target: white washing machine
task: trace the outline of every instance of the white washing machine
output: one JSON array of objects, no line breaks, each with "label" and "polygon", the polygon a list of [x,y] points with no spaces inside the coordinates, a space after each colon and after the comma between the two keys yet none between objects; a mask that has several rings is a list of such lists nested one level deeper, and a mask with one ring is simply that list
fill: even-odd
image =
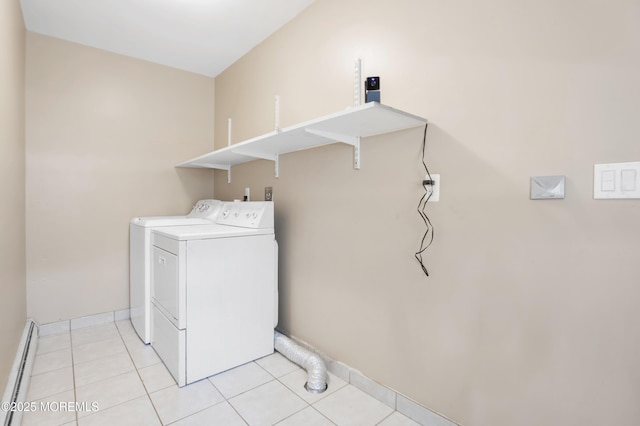
[{"label": "white washing machine", "polygon": [[275,239],[273,202],[230,202],[224,203],[215,225],[157,228],[152,233],[152,337],[151,344],[179,385],[183,386],[272,353],[274,349],[274,329],[277,324],[277,243]]},{"label": "white washing machine", "polygon": [[145,344],[149,344],[151,340],[151,241],[151,230],[161,227],[209,224],[214,223],[222,205],[222,201],[214,200],[199,200],[188,215],[182,216],[137,217],[130,220],[130,314],[132,325]]}]

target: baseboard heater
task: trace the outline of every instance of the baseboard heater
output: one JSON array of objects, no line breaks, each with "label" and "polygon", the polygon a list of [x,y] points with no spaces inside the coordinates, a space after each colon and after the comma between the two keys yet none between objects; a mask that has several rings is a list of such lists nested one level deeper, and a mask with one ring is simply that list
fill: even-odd
[{"label": "baseboard heater", "polygon": [[0,416],[1,424],[5,426],[20,425],[22,417],[22,410],[11,408],[15,407],[19,408],[21,403],[25,402],[37,347],[38,335],[38,327],[34,321],[28,320],[25,326],[12,368],[10,372],[2,399],[3,407],[7,406],[9,410],[0,410]]}]

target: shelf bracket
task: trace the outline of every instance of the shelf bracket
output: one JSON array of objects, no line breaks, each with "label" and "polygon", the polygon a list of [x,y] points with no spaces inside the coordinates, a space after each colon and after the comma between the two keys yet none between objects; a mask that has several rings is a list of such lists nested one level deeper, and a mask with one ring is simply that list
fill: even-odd
[{"label": "shelf bracket", "polygon": [[253,157],[257,159],[264,159],[274,161],[275,165],[275,177],[278,178],[279,176],[279,154],[276,153],[274,154],[260,152],[248,150],[239,149],[232,152],[239,154],[248,156]]},{"label": "shelf bracket", "polygon": [[360,136],[356,136],[340,134],[309,128],[305,128],[305,131],[312,134],[332,140],[344,143],[350,145],[354,147],[354,169],[359,170],[361,166],[360,159],[360,142],[361,138]]},{"label": "shelf bracket", "polygon": [[362,100],[361,91],[361,84],[362,80],[361,75],[361,59],[359,58],[355,59],[354,77],[355,75],[354,88],[354,106],[357,107],[361,105],[361,98]]}]

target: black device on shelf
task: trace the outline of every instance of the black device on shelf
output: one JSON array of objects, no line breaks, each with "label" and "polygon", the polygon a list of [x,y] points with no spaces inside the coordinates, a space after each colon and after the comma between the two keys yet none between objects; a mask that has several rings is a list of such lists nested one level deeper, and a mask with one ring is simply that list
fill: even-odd
[{"label": "black device on shelf", "polygon": [[380,77],[376,76],[372,77],[367,77],[365,83],[365,102],[380,102]]}]

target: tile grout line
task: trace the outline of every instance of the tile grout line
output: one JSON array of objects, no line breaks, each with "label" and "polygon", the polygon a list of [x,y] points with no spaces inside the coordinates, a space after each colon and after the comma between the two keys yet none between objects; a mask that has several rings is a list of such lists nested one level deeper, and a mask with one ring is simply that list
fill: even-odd
[{"label": "tile grout line", "polygon": [[[69,337],[70,345],[72,370],[73,382],[73,390],[74,400],[77,404],[77,395],[76,376],[74,359],[73,340],[71,328],[69,330]],[[76,425],[79,425],[79,417],[76,409],[74,415]]]},{"label": "tile grout line", "polygon": [[[149,394],[147,390],[135,364],[132,358],[119,330],[115,324],[114,325],[124,345],[128,355],[131,360],[135,370],[143,386],[146,395],[149,399],[153,408],[155,413],[159,420],[162,426],[162,422],[152,402]],[[72,357],[72,367],[74,374],[74,398],[77,403],[77,389],[75,377],[75,365],[73,362],[73,342],[71,341],[72,345],[71,347]],[[127,371],[95,382],[89,383],[83,386],[93,385],[94,383],[98,383],[117,377],[122,376],[131,372],[132,371]],[[110,407],[104,410],[103,412],[134,400],[140,397],[139,396],[132,399],[125,401]],[[86,329],[93,327],[100,327],[104,325],[97,325],[94,326],[82,327]],[[79,418],[77,410],[76,413],[76,423],[79,424]],[[98,414],[99,410],[98,412],[89,414],[84,417],[88,417],[95,414]],[[93,362],[91,361],[84,361],[87,362]]]},{"label": "tile grout line", "polygon": [[[88,325],[74,329],[69,328],[67,332],[69,337],[71,356],[71,362],[73,382],[73,393],[76,403],[78,397],[77,374],[76,370],[73,331],[77,330],[87,329],[109,325],[109,324],[116,328],[120,341],[124,346],[129,359],[132,363],[137,376],[141,383],[148,400],[151,404],[155,414],[161,425],[163,424],[155,405],[151,397],[149,390],[142,377],[140,369],[150,367],[156,364],[147,365],[139,368],[134,359],[133,354],[137,348],[133,342],[130,347],[124,337],[130,337],[128,333],[129,329],[124,326],[127,318],[123,318],[117,321],[114,319],[103,324],[94,324]],[[403,411],[398,410],[400,394],[392,389],[373,381],[358,371],[347,366],[347,380],[343,379],[339,374],[336,374],[337,377],[345,381],[347,385],[351,385],[373,398],[393,409],[391,413],[382,419],[377,424],[383,422],[396,412],[413,420],[413,418]],[[334,423],[313,405],[321,401],[332,394],[323,395],[317,400],[312,402],[308,401],[297,393],[284,382],[281,379],[293,372],[282,374],[278,377],[272,373],[265,367],[258,363],[256,359],[252,361],[272,378],[268,383],[274,380],[292,393],[304,402],[305,406],[299,410],[278,421],[281,422],[293,416],[310,407],[324,418],[332,423]],[[360,386],[356,386],[352,379],[353,373],[356,373],[373,382],[374,384],[393,392],[393,406],[384,402],[366,389]],[[266,384],[265,382],[230,398],[226,398],[222,393],[210,379],[211,377],[205,378],[216,390],[222,396],[223,400],[216,404],[211,405],[203,409],[188,415],[180,419],[175,420],[175,422],[182,420],[220,404],[222,402],[226,402],[239,417],[243,422],[248,423],[245,419],[236,409],[230,400],[236,397]],[[137,398],[135,398],[125,401],[108,408],[107,410],[131,401]],[[75,417],[76,423],[79,423],[80,416],[76,410]],[[119,321],[123,323],[122,327],[118,326]],[[154,392],[160,391],[168,387],[155,390]],[[403,397],[410,401],[411,400],[403,395]],[[143,344],[143,348],[149,346]],[[330,361],[338,363],[336,361],[329,359]],[[297,364],[295,368],[301,368]],[[87,417],[95,413],[89,413]],[[118,376],[129,372],[116,375]],[[90,344],[95,342],[84,343]],[[62,335],[64,333],[58,333]],[[77,347],[83,347],[81,345]]]},{"label": "tile grout line", "polygon": [[[44,353],[38,353],[36,348],[36,358],[40,356],[45,355],[52,354],[56,352],[61,352],[66,350],[70,350],[71,360],[71,367],[62,367],[51,370],[46,371],[35,374],[31,374],[31,378],[46,374],[54,373],[58,371],[63,370],[67,368],[71,368],[72,372],[72,389],[68,389],[60,391],[55,391],[54,393],[50,393],[51,391],[38,397],[35,401],[39,401],[41,404],[46,398],[50,398],[61,394],[66,392],[73,391],[74,404],[76,400],[75,389],[74,369],[73,360],[73,354],[71,346],[71,337],[69,333],[69,347],[61,348]],[[58,333],[57,336],[63,336],[68,333]],[[74,409],[76,421],[77,424],[77,413]],[[59,424],[62,425],[68,423],[68,422]],[[36,416],[34,412],[33,416]]]},{"label": "tile grout line", "polygon": [[[129,348],[126,343],[122,334],[115,321],[102,324],[91,325],[74,329],[75,330],[85,330],[96,327],[103,327],[112,324],[115,328],[128,356],[132,363],[135,371],[145,391],[145,394],[149,400],[161,426],[163,424],[160,418],[155,406],[152,401],[148,390],[143,381],[138,368],[134,361]],[[71,364],[73,380],[73,387],[74,403],[78,402],[77,390],[78,388],[77,384],[74,357],[73,330],[69,329],[66,333],[59,333],[60,336],[68,333],[69,337],[70,345]],[[129,371],[84,385],[83,386],[89,385],[130,373]],[[140,397],[136,397],[127,401],[122,402],[106,409],[105,411],[136,399]],[[75,421],[78,426],[79,424],[79,418],[78,411],[74,409],[75,415]],[[95,342],[84,343],[85,345],[103,341],[109,339],[101,339]],[[86,418],[99,412],[87,414]],[[93,362],[93,360],[83,362]],[[82,344],[77,347],[83,346]],[[58,369],[51,371],[57,371]],[[60,349],[61,351],[65,349]]]},{"label": "tile grout line", "polygon": [[[295,393],[287,384],[280,380],[281,378],[289,375],[297,370],[291,370],[293,371],[284,374],[279,377],[277,377],[265,368],[255,361],[252,361],[255,363],[265,371],[273,377],[288,390],[292,392],[296,396],[303,401],[307,406],[278,421],[276,424],[280,423],[285,420],[295,415],[308,408],[312,409],[332,424],[336,424],[328,418],[324,414],[314,407],[314,404],[318,402],[323,400],[331,394],[324,395],[316,401],[312,403],[306,400]],[[290,360],[288,361],[294,364],[299,369],[303,370],[305,369]],[[279,352],[274,350],[274,354]],[[282,356],[287,359],[284,355]]]},{"label": "tile grout line", "polygon": [[161,419],[153,401],[151,398],[149,391],[142,378],[139,371],[138,367],[135,362],[131,354],[131,352],[125,341],[120,329],[114,320],[114,325],[129,357],[133,365],[137,375],[145,391],[145,393],[149,401],[160,424],[163,425],[162,419]]},{"label": "tile grout line", "polygon": [[397,410],[394,410],[382,419],[377,423],[376,422],[376,426],[377,426],[381,425],[384,421],[390,418],[393,414],[397,412]]},{"label": "tile grout line", "polygon": [[231,408],[246,425],[249,425],[248,421],[238,412],[234,405],[229,402],[229,399],[226,398],[220,390],[216,387],[214,383],[212,383],[208,376],[206,379],[220,394],[223,398],[225,403],[227,403]]},{"label": "tile grout line", "polygon": [[[290,373],[288,373],[283,375],[279,377],[277,377],[259,364],[253,360],[253,362],[273,377],[279,383],[286,389],[292,392],[292,393],[306,404],[306,406],[295,412],[289,415],[273,424],[275,425],[293,416],[310,407],[312,405],[296,394],[284,383],[280,379],[280,377],[283,377]],[[274,350],[274,353],[278,352]]]},{"label": "tile grout line", "polygon": [[238,394],[231,396],[233,397],[228,398],[220,391],[210,379],[211,376],[206,378],[207,381],[212,384],[217,391],[221,394],[224,399],[228,404],[240,418],[245,424],[250,425],[247,419],[245,419],[242,415],[230,401],[230,399],[233,399],[239,396],[256,389],[261,386],[265,385],[274,381],[278,381],[278,378],[259,364],[254,360],[246,364],[252,363],[254,364],[267,373],[272,379],[264,383],[262,383],[251,388],[243,391]]}]

